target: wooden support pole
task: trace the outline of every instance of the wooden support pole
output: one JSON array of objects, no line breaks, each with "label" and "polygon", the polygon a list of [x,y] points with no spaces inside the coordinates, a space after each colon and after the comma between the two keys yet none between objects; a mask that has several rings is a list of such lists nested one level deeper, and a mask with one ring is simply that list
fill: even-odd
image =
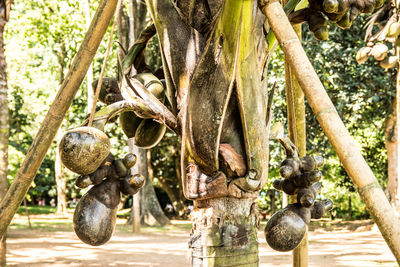
[{"label": "wooden support pole", "polygon": [[75,96],[81,84],[92,61],[114,13],[117,4],[117,0],[102,0],[99,4],[98,8],[84,39],[64,80],[27,154],[6,195],[0,204],[0,237],[3,236],[6,229],[25,196],[61,124],[63,119]]},{"label": "wooden support pole", "polygon": [[400,221],[396,215],[374,175],[362,155],[360,147],[349,133],[340,118],[335,108],[305,53],[299,40],[279,2],[274,0],[271,1],[259,0],[259,4],[264,14],[267,18],[270,26],[278,40],[287,60],[303,91],[316,117],[351,179],[356,187],[373,219],[378,226],[386,242],[399,263],[400,263]]},{"label": "wooden support pole", "polygon": [[[299,84],[292,71],[286,59],[285,60],[285,71],[286,93],[288,120],[289,137],[298,150],[300,158],[306,156],[306,131],[305,112],[304,95]],[[292,267],[308,267],[308,231],[306,231],[302,241],[292,252]],[[293,27],[300,41],[301,39],[301,24],[298,24]],[[295,195],[290,197],[290,202],[295,203],[298,201]]]}]

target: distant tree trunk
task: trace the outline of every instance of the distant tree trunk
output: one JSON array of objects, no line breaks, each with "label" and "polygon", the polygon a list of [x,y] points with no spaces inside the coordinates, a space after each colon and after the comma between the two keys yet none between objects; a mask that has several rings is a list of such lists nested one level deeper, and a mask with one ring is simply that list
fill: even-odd
[{"label": "distant tree trunk", "polygon": [[275,212],[276,207],[275,206],[275,190],[268,190],[268,193],[270,198],[271,214],[274,214]]},{"label": "distant tree trunk", "polygon": [[66,214],[67,210],[66,189],[66,181],[67,179],[64,171],[63,170],[63,166],[61,162],[60,156],[58,152],[58,149],[56,149],[55,170],[56,181],[57,191],[57,214],[64,215]]},{"label": "distant tree trunk", "polygon": [[[54,166],[57,192],[57,213],[62,215],[66,214],[67,203],[66,196],[66,177],[57,147],[55,154],[56,154]],[[59,68],[59,84],[61,85],[64,79],[65,59],[65,45],[63,40],[59,38],[58,43],[57,50],[56,50]],[[63,127],[61,126],[58,132],[56,140],[58,145],[60,139],[62,135]]]},{"label": "distant tree trunk", "polygon": [[[386,120],[385,127],[385,145],[387,153],[388,165],[388,174],[387,172],[388,179],[387,190],[389,194],[389,200],[396,211],[400,216],[400,187],[398,169],[399,162],[398,151],[399,142],[398,141],[398,131],[396,131],[396,112],[391,113]],[[396,102],[394,106],[396,108]]]},{"label": "distant tree trunk", "polygon": [[[92,88],[92,84],[94,79],[93,72],[93,65],[91,64],[86,75],[87,86],[88,102],[88,114],[90,114],[94,99],[94,93]],[[86,28],[88,29],[90,25],[91,21],[90,2],[90,0],[81,0],[85,14],[85,20]]]},{"label": "distant tree trunk", "polygon": [[141,220],[142,224],[149,225],[165,225],[170,224],[169,219],[165,215],[160,205],[150,178],[147,165],[147,151],[142,149],[138,149],[137,154],[138,160],[136,164],[138,172],[143,175],[146,179],[145,184],[140,191],[140,196],[141,216]]},{"label": "distant tree trunk", "polygon": [[[9,129],[8,97],[7,75],[6,70],[6,61],[4,51],[4,41],[3,37],[4,29],[6,23],[8,19],[10,9],[11,1],[0,1],[0,202],[7,193],[8,185],[7,174],[8,176],[8,151]],[[0,241],[0,267],[6,267],[6,234]]]},{"label": "distant tree trunk", "polygon": [[174,191],[170,186],[169,184],[164,182],[163,179],[159,179],[160,188],[165,191],[174,209],[177,213],[179,217],[181,217],[185,215],[185,209],[183,201],[176,196]]}]

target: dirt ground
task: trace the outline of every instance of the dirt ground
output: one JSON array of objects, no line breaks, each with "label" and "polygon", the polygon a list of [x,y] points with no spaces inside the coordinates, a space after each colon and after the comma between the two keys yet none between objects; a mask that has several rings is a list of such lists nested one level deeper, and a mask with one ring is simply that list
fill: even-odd
[{"label": "dirt ground", "polygon": [[[141,234],[135,234],[129,233],[129,228],[123,226],[124,220],[120,220],[118,227],[110,242],[100,247],[92,247],[81,242],[75,235],[71,228],[70,219],[58,220],[50,227],[45,223],[41,228],[40,220],[33,223],[35,229],[27,229],[21,226],[21,219],[16,218],[8,233],[8,266],[120,266],[175,267],[188,266],[188,239],[189,235],[188,222],[174,221],[174,226],[168,231],[152,228],[145,228]],[[363,222],[359,223],[349,223],[326,228],[313,227],[309,234],[309,266],[323,267],[346,266],[397,266],[394,258],[377,229],[368,223]],[[260,266],[291,266],[291,253],[283,253],[272,250],[266,243],[262,231],[259,231],[259,244]],[[179,227],[179,224],[185,224],[185,227]]]}]

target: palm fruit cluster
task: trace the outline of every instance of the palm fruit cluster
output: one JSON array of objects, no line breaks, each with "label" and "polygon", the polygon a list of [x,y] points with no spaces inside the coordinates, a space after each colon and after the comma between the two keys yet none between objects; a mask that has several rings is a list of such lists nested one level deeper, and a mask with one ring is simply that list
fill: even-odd
[{"label": "palm fruit cluster", "polygon": [[[356,56],[357,63],[362,64],[366,62],[369,57],[373,57],[377,61],[381,67],[385,69],[389,69],[394,67],[398,65],[399,59],[396,53],[396,47],[400,47],[400,24],[397,20],[397,15],[395,14],[385,21],[385,25],[380,25],[380,31],[375,34],[368,39],[367,46],[361,48],[358,52]],[[376,14],[369,23],[371,25],[376,24],[380,24],[382,21],[377,22],[373,20],[377,18],[379,14]],[[391,49],[388,48],[388,45],[393,48]]]},{"label": "palm fruit cluster", "polygon": [[75,180],[76,187],[85,188],[90,185],[94,185],[80,200],[75,210],[73,220],[74,229],[78,237],[84,242],[95,246],[103,244],[108,241],[111,237],[115,227],[118,204],[120,203],[120,194],[131,195],[137,193],[144,183],[144,177],[138,174],[134,175],[130,174],[129,170],[136,162],[136,156],[132,154],[128,154],[122,159],[115,159],[110,152],[110,142],[106,134],[97,128],[91,127],[79,127],[66,132],[59,144],[59,151],[62,162],[70,170],[81,175]]},{"label": "palm fruit cluster", "polygon": [[280,174],[283,179],[279,179],[274,181],[273,185],[276,189],[284,192],[289,195],[295,195],[297,200],[295,204],[290,204],[281,210],[272,215],[265,228],[265,233],[266,239],[271,248],[280,251],[288,251],[297,247],[303,239],[307,229],[307,224],[309,224],[311,219],[319,219],[323,216],[325,212],[330,210],[333,205],[332,201],[328,199],[316,202],[316,198],[323,185],[319,182],[323,174],[317,169],[323,165],[323,157],[318,157],[306,156],[302,158],[297,157],[297,152],[288,156],[282,163],[280,169]]},{"label": "palm fruit cluster", "polygon": [[[119,115],[120,125],[125,135],[129,138],[134,138],[136,146],[144,149],[148,149],[154,147],[161,141],[166,131],[166,126],[153,120],[148,114],[130,111],[124,111]],[[165,92],[163,83],[155,76],[151,73],[145,72],[132,76],[144,85],[147,90],[163,103],[165,102]],[[99,96],[100,101],[108,105],[123,99],[117,80],[112,78],[104,78]],[[95,89],[97,85],[97,80],[92,85]]]},{"label": "palm fruit cluster", "polygon": [[307,8],[301,9],[290,14],[289,17],[290,21],[294,24],[298,23],[307,22],[309,30],[312,32],[315,38],[322,41],[327,39],[329,35],[327,24],[328,20],[334,23],[342,29],[348,29],[359,14],[364,13],[370,13],[383,6],[385,0],[309,0],[309,5]]}]

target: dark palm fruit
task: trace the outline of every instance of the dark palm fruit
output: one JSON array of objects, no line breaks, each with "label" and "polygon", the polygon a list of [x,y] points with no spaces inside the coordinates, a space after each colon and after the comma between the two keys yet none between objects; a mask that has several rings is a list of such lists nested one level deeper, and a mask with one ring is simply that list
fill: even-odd
[{"label": "dark palm fruit", "polygon": [[352,23],[350,20],[350,12],[346,12],[346,13],[337,23],[338,26],[343,29],[347,29],[351,27]]},{"label": "dark palm fruit", "polygon": [[323,0],[309,0],[308,3],[309,1],[309,6],[312,10],[317,11],[322,11],[323,9]]},{"label": "dark palm fruit", "polygon": [[278,180],[274,180],[273,185],[274,188],[278,190],[282,191],[289,195],[291,195],[295,194],[296,190],[296,187],[294,183],[291,179],[286,179],[282,180],[276,179]]},{"label": "dark palm fruit", "polygon": [[[106,101],[106,97],[109,93],[110,94],[120,95],[120,91],[119,87],[118,82],[115,78],[106,77],[102,79],[102,84],[100,88],[99,99],[101,102],[107,104],[111,104],[106,102],[111,99],[107,99],[107,101]],[[95,80],[92,84],[93,91],[94,93],[96,89],[98,84],[98,80]],[[114,96],[114,102],[119,100],[115,100],[118,97]]]},{"label": "dark palm fruit", "polygon": [[341,15],[339,16],[341,17],[347,12],[350,7],[351,2],[349,1],[351,0],[338,0],[339,4],[338,11],[334,13]]},{"label": "dark palm fruit", "polygon": [[323,216],[327,211],[331,210],[333,206],[333,202],[331,200],[327,199],[326,200],[320,201],[316,201],[314,204],[314,205],[311,210],[311,218],[315,219],[319,219],[323,217]]},{"label": "dark palm fruit", "polygon": [[129,138],[135,137],[135,133],[139,125],[143,120],[143,119],[138,117],[133,111],[126,111],[121,113],[119,117],[120,123],[120,125],[125,135]]},{"label": "dark palm fruit", "polygon": [[309,8],[305,8],[296,11],[289,14],[288,18],[292,24],[296,24],[308,21],[309,19],[309,14],[313,11]]},{"label": "dark palm fruit", "polygon": [[80,200],[75,210],[73,220],[74,231],[81,240],[86,243],[95,246],[101,245],[107,242],[111,237],[115,227],[117,211],[120,200],[120,192],[119,188],[120,184],[118,180],[105,180],[100,184],[92,187]]},{"label": "dark palm fruit", "polygon": [[329,13],[323,13],[328,17],[329,21],[334,22],[336,22],[340,20],[344,15],[345,14]]},{"label": "dark palm fruit", "polygon": [[308,172],[320,167],[323,166],[324,162],[324,161],[323,157],[319,156],[314,156],[306,155],[306,156],[300,159],[300,170],[303,172]]},{"label": "dark palm fruit", "polygon": [[297,202],[301,204],[304,207],[310,207],[313,205],[317,195],[320,192],[322,185],[321,183],[314,183],[312,186],[305,188],[300,189],[297,193]]},{"label": "dark palm fruit", "polygon": [[148,149],[153,147],[157,145],[160,141],[164,135],[166,130],[166,126],[162,124],[160,124],[150,119],[147,119],[142,121],[136,131],[135,136],[135,145],[141,148]]},{"label": "dark palm fruit", "polygon": [[322,174],[321,171],[317,170],[314,170],[314,171],[303,173],[300,175],[298,175],[293,178],[294,184],[298,187],[307,187],[318,181],[322,178]]},{"label": "dark palm fruit", "polygon": [[93,184],[89,176],[87,175],[82,175],[84,176],[80,176],[76,179],[75,184],[76,186],[80,188],[84,188],[88,187],[88,186]]},{"label": "dark palm fruit", "polygon": [[142,175],[137,174],[135,175],[126,177],[120,181],[120,189],[123,194],[128,195],[132,195],[136,194],[143,185],[144,185],[145,179]]},{"label": "dark palm fruit", "polygon": [[132,153],[128,153],[123,159],[123,162],[125,166],[129,169],[133,167],[136,163],[137,159],[136,155]]},{"label": "dark palm fruit", "polygon": [[280,175],[285,178],[287,178],[291,176],[292,175],[299,173],[299,161],[293,158],[286,158],[281,164],[280,170]]},{"label": "dark palm fruit", "polygon": [[313,36],[318,40],[320,41],[324,41],[328,39],[329,35],[329,31],[327,27],[325,26],[323,26],[317,29],[317,30],[313,32]]},{"label": "dark palm fruit", "polygon": [[264,231],[267,242],[271,248],[280,251],[289,251],[295,248],[299,245],[303,238],[305,234],[306,230],[306,226],[310,220],[310,209],[302,207],[299,203],[291,204],[281,210],[277,212],[271,217],[266,226]]},{"label": "dark palm fruit", "polygon": [[309,17],[308,23],[310,31],[313,32],[317,31],[318,29],[327,25],[327,21],[322,14],[323,13],[317,12],[312,12]]},{"label": "dark palm fruit", "polygon": [[67,131],[61,140],[59,146],[59,151],[62,162],[70,170],[81,175],[84,175],[92,173],[98,168],[107,157],[110,152],[110,141],[105,133],[93,127],[80,127]]},{"label": "dark palm fruit", "polygon": [[323,9],[328,13],[334,13],[338,11],[339,6],[339,2],[336,0],[324,0],[323,5]]}]

